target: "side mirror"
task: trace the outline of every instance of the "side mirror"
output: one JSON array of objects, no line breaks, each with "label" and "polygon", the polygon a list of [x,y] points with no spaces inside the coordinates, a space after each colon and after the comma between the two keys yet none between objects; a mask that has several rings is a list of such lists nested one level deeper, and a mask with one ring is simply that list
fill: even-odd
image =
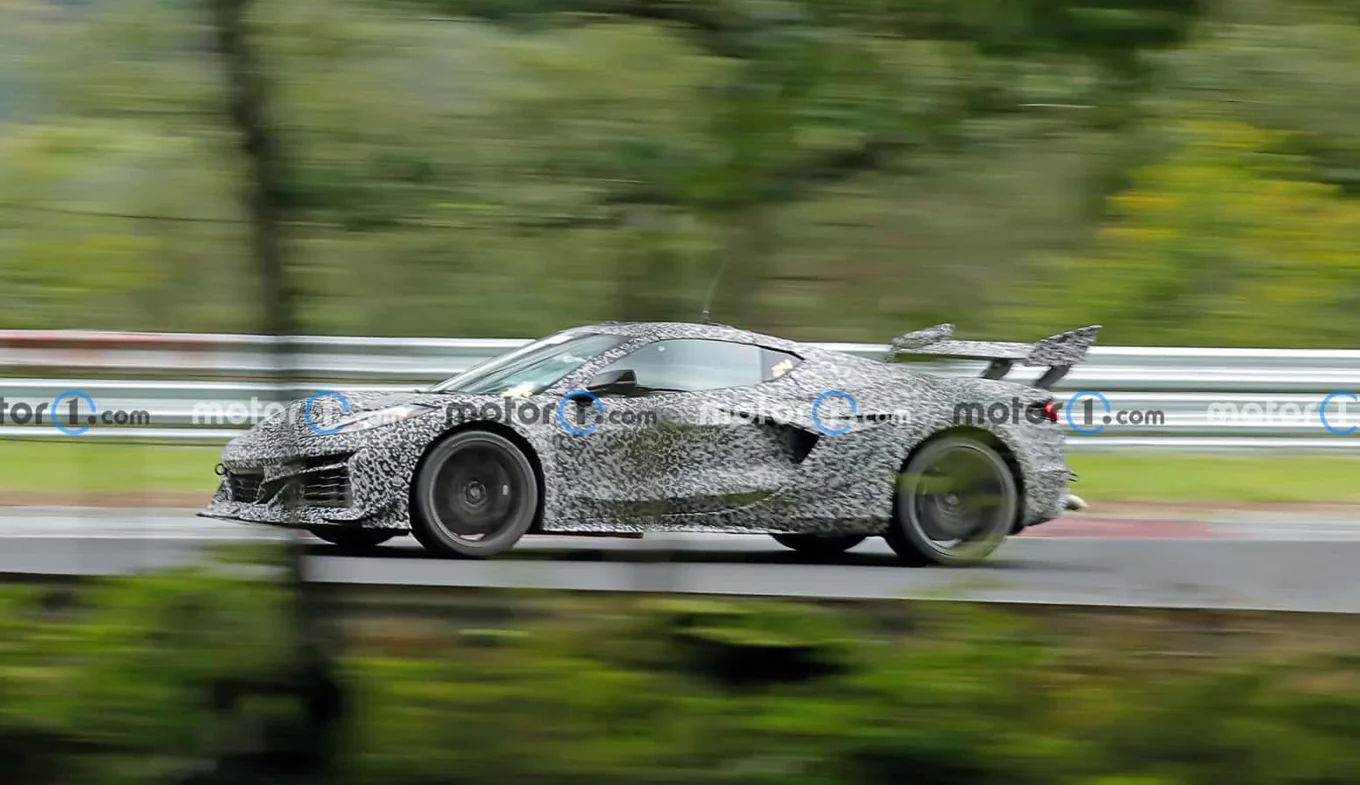
[{"label": "side mirror", "polygon": [[[636,372],[626,369],[605,371],[592,378],[586,387],[587,391],[598,395],[629,395],[635,392],[637,388]],[[589,399],[581,398],[577,400],[584,402]]]}]

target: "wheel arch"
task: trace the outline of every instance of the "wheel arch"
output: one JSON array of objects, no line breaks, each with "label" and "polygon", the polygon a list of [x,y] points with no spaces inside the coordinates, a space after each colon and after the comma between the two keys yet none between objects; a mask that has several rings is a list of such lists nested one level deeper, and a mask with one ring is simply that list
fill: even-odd
[{"label": "wheel arch", "polygon": [[[903,456],[898,469],[899,476],[913,456],[918,453],[929,444],[952,436],[965,436],[984,443],[996,450],[1005,462],[1011,473],[1016,485],[1017,499],[1015,519],[1011,528],[1011,534],[1019,532],[1023,527],[1027,499],[1025,478],[1015,451],[1008,443],[994,432],[976,426],[960,425],[942,429],[931,434],[916,444]],[[893,500],[893,513],[896,518],[898,501],[897,486],[895,482]]]},{"label": "wheel arch", "polygon": [[538,491],[538,502],[534,517],[534,521],[527,533],[537,533],[542,530],[545,501],[545,483],[543,467],[537,452],[526,438],[512,427],[494,421],[475,421],[462,424],[446,431],[427,445],[413,468],[408,488],[408,508],[412,517],[418,514],[418,508],[415,497],[418,478],[429,456],[438,445],[458,434],[471,431],[484,431],[494,433],[507,439],[522,451],[533,470]]}]

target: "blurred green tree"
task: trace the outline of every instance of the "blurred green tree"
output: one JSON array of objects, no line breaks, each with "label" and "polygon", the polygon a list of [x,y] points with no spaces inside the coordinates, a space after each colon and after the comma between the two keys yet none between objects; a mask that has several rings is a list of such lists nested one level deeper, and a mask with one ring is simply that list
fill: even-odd
[{"label": "blurred green tree", "polygon": [[1178,115],[1241,122],[1263,128],[1293,132],[1289,143],[1294,151],[1306,156],[1312,168],[1312,179],[1340,185],[1350,197],[1360,196],[1360,71],[1353,66],[1360,57],[1360,21],[1354,4],[1324,0],[1263,0],[1253,3],[1227,3],[1207,21],[1196,44],[1160,54],[1158,60],[1164,82],[1158,91],[1162,106]]},{"label": "blurred green tree", "polygon": [[[1360,162],[1353,61],[1360,32],[1353,4],[1332,0],[1204,4],[1171,0],[897,0],[709,0],[687,3],[652,0],[413,0],[409,3],[260,2],[253,25],[278,95],[276,122],[293,155],[281,195],[291,212],[290,245],[300,282],[299,329],[310,332],[526,336],[598,318],[694,318],[713,271],[728,260],[713,317],[808,338],[878,341],[912,323],[951,320],[1001,336],[1019,325],[996,306],[1032,297],[1022,327],[1042,335],[1072,318],[1071,299],[1087,295],[1042,275],[1054,255],[1101,264],[1095,227],[1140,172],[1181,151],[1177,128],[1183,120],[1218,120],[1287,133],[1278,152],[1298,156],[1287,172],[1234,184],[1316,180],[1354,194]],[[2,6],[20,47],[4,52],[12,112],[0,138],[0,295],[13,326],[209,330],[253,329],[258,308],[230,136],[220,120],[222,85],[213,69],[199,4],[112,0],[90,5],[12,2]],[[1298,322],[1309,334],[1217,327],[1185,334],[1177,342],[1350,345],[1335,329]],[[1255,268],[1237,266],[1231,235],[1198,232],[1223,275],[1254,279]],[[1171,340],[1165,331],[1126,330],[1112,328],[1105,340]],[[1321,267],[1297,280],[1341,281]],[[1269,296],[1246,287],[1233,296]],[[1165,274],[1149,262],[1148,281]]]},{"label": "blurred green tree", "polygon": [[1024,294],[1031,304],[1021,309],[1031,322],[1051,321],[1055,312],[1065,321],[1093,320],[1105,325],[1101,338],[1113,343],[1224,345],[1344,345],[1356,329],[1356,315],[1360,307],[1360,257],[1354,253],[1360,230],[1360,203],[1343,198],[1342,187],[1309,181],[1308,161],[1290,153],[1291,137],[1234,123],[1201,121],[1184,123],[1179,129],[1180,149],[1172,158],[1140,170],[1131,189],[1112,199],[1112,220],[1101,232],[1093,252],[1055,262],[1041,286]]},{"label": "blurred green tree", "polygon": [[[830,0],[707,0],[688,4],[654,0],[552,0],[506,4],[432,0],[440,10],[477,16],[536,35],[556,27],[608,22],[612,17],[681,29],[704,53],[730,62],[720,81],[705,87],[698,100],[683,101],[709,118],[699,158],[679,153],[655,135],[638,144],[614,146],[614,168],[625,167],[624,186],[605,195],[622,217],[661,206],[686,208],[710,222],[719,231],[718,254],[729,275],[721,291],[719,318],[758,328],[770,323],[757,309],[756,293],[771,274],[771,257],[779,250],[771,212],[780,205],[807,199],[819,189],[864,173],[896,169],[903,152],[966,148],[967,124],[985,116],[1025,114],[1019,69],[990,71],[990,79],[975,78],[988,59],[1089,60],[1123,89],[1105,93],[1126,98],[1113,103],[1127,108],[1130,85],[1146,83],[1142,51],[1181,41],[1202,9],[1198,0],[1093,0],[945,4],[932,1],[888,4]],[[671,257],[652,254],[637,274],[621,274],[620,301],[657,303],[653,318],[671,316],[667,298],[650,295],[650,286],[672,291],[676,276],[665,271]],[[961,48],[944,50],[945,79],[920,79],[903,57],[910,41],[922,38]],[[600,181],[608,178],[598,170],[587,174]]]}]

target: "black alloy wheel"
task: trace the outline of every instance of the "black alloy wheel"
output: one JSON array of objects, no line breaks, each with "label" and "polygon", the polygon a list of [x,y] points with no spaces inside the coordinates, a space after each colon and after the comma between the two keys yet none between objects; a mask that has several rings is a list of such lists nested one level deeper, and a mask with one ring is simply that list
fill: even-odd
[{"label": "black alloy wheel", "polygon": [[420,468],[413,493],[412,530],[417,539],[427,550],[440,555],[477,558],[487,558],[510,550],[532,525],[538,510],[539,492],[535,471],[524,452],[510,440],[494,432],[475,430],[455,434],[435,446]]},{"label": "black alloy wheel", "polygon": [[974,564],[991,555],[1011,531],[1019,510],[1018,486],[1010,466],[994,447],[972,436],[950,435],[926,442],[907,462],[898,483],[894,516],[885,538],[904,563],[916,566],[930,564],[953,565]]}]

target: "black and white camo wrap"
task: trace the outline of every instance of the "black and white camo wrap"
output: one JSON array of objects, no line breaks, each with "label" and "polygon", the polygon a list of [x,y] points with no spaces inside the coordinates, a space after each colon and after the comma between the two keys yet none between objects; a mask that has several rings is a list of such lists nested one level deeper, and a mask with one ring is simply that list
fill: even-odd
[{"label": "black and white camo wrap", "polygon": [[[603,323],[571,331],[616,334],[625,340],[530,399],[549,411],[599,372],[645,344],[668,339],[706,339],[750,344],[797,355],[803,361],[780,378],[753,386],[702,392],[601,399],[617,421],[661,406],[670,415],[654,425],[624,425],[605,420],[590,434],[571,433],[556,417],[538,422],[449,418],[448,411],[460,404],[503,406],[507,398],[443,393],[347,394],[352,413],[415,403],[436,407],[431,413],[363,431],[320,434],[304,423],[302,400],[227,444],[221,456],[224,471],[258,470],[266,484],[343,465],[348,471],[351,495],[347,507],[308,507],[289,489],[262,503],[232,499],[231,484],[224,479],[202,516],[284,526],[341,526],[409,530],[411,485],[423,455],[446,435],[465,428],[494,428],[517,436],[541,474],[541,512],[533,532],[632,533],[647,531],[881,534],[890,523],[899,473],[909,454],[927,438],[956,426],[957,404],[1026,406],[1050,400],[1046,390],[1002,380],[946,377],[720,325],[681,323]],[[1069,479],[1062,428],[1050,421],[1030,422],[1024,416],[1002,422],[986,421],[970,426],[986,431],[1002,445],[1016,471],[1023,500],[1018,526],[1033,526],[1061,515]],[[1009,357],[1022,345],[1027,357],[1063,363],[1078,362],[1094,339],[1094,332],[1051,345],[969,343],[970,357]],[[837,434],[824,433],[813,418],[814,404],[830,390],[853,395],[858,416],[836,420]],[[311,421],[324,430],[345,415],[331,398],[316,400]],[[930,344],[948,339],[949,331],[936,330],[919,353],[930,354]],[[824,423],[839,407],[829,399],[820,408]],[[713,417],[714,412],[749,416]]]}]

